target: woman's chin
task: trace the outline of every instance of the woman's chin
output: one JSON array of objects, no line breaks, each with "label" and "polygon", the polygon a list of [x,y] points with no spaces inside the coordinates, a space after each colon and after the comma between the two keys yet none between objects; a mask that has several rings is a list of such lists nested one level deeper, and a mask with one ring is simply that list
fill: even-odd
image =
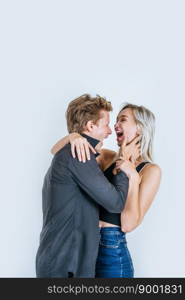
[{"label": "woman's chin", "polygon": [[123,137],[117,137],[117,142],[118,146],[122,146],[121,145],[123,142],[125,138]]},{"label": "woman's chin", "polygon": [[123,141],[124,140],[118,140],[117,138],[117,145],[120,146],[121,146],[121,145]]}]

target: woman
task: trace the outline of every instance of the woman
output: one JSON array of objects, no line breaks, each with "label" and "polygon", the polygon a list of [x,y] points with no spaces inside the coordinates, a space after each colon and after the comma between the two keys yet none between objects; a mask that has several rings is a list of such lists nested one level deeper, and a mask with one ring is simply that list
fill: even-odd
[{"label": "woman", "polygon": [[[115,126],[115,130],[117,137],[117,144],[120,147],[118,153],[107,149],[101,149],[101,141],[96,149],[100,154],[96,159],[105,176],[111,181],[114,173],[119,171],[120,164],[125,160],[125,173],[127,168],[131,168],[135,170],[134,180],[129,179],[129,187],[128,194],[124,209],[121,214],[110,213],[100,206],[100,222],[99,222],[101,238],[100,239],[99,251],[96,266],[96,277],[112,278],[115,277],[134,277],[134,270],[131,256],[127,247],[126,234],[136,228],[142,221],[146,213],[151,205],[159,187],[161,176],[161,171],[159,166],[153,163],[152,153],[153,147],[153,141],[155,126],[155,118],[152,112],[143,106],[139,106],[127,103],[123,106],[118,115]],[[76,133],[72,133],[61,140],[51,149],[53,155],[67,143],[71,143],[72,156],[75,157],[75,148],[79,160],[85,162],[86,158],[90,160],[90,150],[96,152],[85,138]]]}]

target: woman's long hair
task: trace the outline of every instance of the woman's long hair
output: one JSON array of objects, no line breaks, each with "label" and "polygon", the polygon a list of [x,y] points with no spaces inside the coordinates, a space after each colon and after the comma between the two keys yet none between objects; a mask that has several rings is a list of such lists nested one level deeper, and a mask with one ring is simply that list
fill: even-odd
[{"label": "woman's long hair", "polygon": [[131,108],[135,119],[136,124],[142,135],[141,142],[141,155],[144,160],[148,161],[153,162],[153,142],[155,131],[155,117],[153,113],[148,109],[143,106],[140,106],[129,103],[124,103],[124,104],[119,113],[125,109],[127,108]]}]

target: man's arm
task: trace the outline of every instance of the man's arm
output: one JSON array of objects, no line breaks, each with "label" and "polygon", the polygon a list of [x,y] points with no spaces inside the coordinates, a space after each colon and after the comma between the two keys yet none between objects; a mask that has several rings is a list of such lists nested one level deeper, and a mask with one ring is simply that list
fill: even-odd
[{"label": "man's arm", "polygon": [[95,157],[91,152],[91,159],[84,163],[80,162],[75,158],[70,158],[68,166],[73,176],[74,181],[96,202],[110,212],[115,213],[120,213],[124,208],[127,196],[128,190],[129,181],[127,175],[122,171],[117,174],[113,176],[112,184],[109,182],[100,169],[96,161]]}]

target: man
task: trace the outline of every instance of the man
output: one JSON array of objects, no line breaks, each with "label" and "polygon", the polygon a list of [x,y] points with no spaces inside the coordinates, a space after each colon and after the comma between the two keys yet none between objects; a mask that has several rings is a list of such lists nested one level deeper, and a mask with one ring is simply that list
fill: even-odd
[{"label": "man", "polygon": [[[114,176],[113,185],[108,181],[99,167],[96,161],[95,154],[91,152],[91,159],[84,163],[79,162],[78,159],[72,157],[69,143],[64,148],[59,151],[54,157],[44,180],[43,191],[43,227],[40,236],[40,243],[36,258],[36,269],[37,277],[94,277],[96,260],[98,254],[99,238],[99,205],[103,206],[107,210],[114,213],[119,213],[123,210],[128,191],[128,178],[122,170]],[[74,132],[79,132],[86,138],[93,148],[111,134],[111,130],[109,126],[109,113],[112,109],[111,103],[99,96],[93,97],[87,94],[85,94],[74,100],[69,104],[66,114],[68,129],[69,133]]]}]

